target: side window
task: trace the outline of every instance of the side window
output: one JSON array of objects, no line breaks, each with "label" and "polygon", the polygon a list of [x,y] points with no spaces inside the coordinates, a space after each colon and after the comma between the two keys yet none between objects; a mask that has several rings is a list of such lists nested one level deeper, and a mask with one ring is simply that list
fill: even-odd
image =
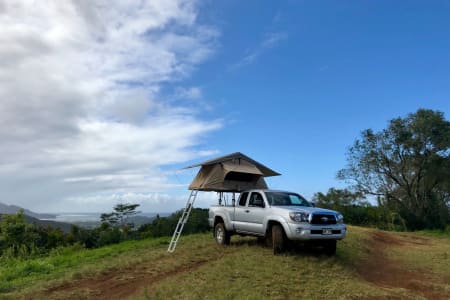
[{"label": "side window", "polygon": [[247,192],[245,192],[241,194],[239,200],[239,206],[245,206],[247,198],[249,193]]},{"label": "side window", "polygon": [[251,195],[249,202],[249,206],[260,207],[264,207],[264,202],[263,198],[261,194],[256,192],[253,192]]}]

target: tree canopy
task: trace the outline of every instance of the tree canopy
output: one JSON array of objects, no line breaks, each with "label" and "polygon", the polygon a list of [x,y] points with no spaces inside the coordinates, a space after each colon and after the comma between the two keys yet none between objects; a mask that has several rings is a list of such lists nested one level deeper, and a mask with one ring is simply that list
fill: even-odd
[{"label": "tree canopy", "polygon": [[351,182],[356,190],[364,194],[369,194],[377,197],[379,204],[397,211],[410,229],[437,228],[445,226],[449,220],[450,190],[450,122],[446,120],[442,112],[425,109],[420,109],[415,113],[410,114],[404,118],[396,118],[390,121],[388,127],[378,132],[368,129],[362,132],[360,138],[355,141],[353,146],[349,148],[347,155],[348,166],[338,172],[338,178]]}]

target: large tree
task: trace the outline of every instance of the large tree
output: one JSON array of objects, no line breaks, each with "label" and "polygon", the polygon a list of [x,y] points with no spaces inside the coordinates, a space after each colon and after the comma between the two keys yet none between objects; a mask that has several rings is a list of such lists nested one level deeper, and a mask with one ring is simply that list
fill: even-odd
[{"label": "large tree", "polygon": [[130,228],[134,226],[134,224],[128,222],[129,218],[139,213],[136,209],[141,205],[135,204],[125,203],[127,204],[118,204],[114,207],[114,211],[111,213],[105,213],[101,214],[101,219],[102,223],[108,224],[114,227],[119,226],[123,232],[127,233]]},{"label": "large tree", "polygon": [[390,121],[387,128],[379,132],[368,129],[362,132],[360,137],[349,150],[347,154],[348,166],[338,172],[338,178],[352,182],[357,190],[363,193],[377,196],[380,205],[384,205],[396,211],[404,218],[410,229],[433,228],[445,226],[449,221],[450,187],[450,122],[445,119],[442,112],[424,109],[419,109],[416,113],[410,114],[404,118],[397,118]]}]

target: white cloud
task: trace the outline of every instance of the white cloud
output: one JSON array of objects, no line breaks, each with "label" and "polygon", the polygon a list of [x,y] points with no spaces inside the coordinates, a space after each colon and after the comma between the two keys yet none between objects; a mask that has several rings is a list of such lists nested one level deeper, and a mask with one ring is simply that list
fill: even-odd
[{"label": "white cloud", "polygon": [[176,91],[176,97],[178,98],[182,98],[192,100],[197,100],[202,98],[202,92],[201,88],[197,87],[193,87],[187,88],[179,87]]},{"label": "white cloud", "polygon": [[[195,67],[213,53],[218,32],[213,28],[198,23],[195,1],[183,0],[143,1],[27,1],[7,0],[0,3],[0,111],[0,202],[12,203],[40,211],[48,211],[57,206],[66,211],[77,210],[110,209],[119,195],[151,195],[157,193],[170,195],[170,190],[176,186],[161,169],[164,165],[181,162],[200,156],[206,151],[216,150],[199,148],[206,134],[222,127],[221,120],[201,120],[199,114],[193,114],[192,105],[186,107],[166,101],[159,91],[164,82],[178,82],[191,74]],[[192,99],[202,96],[201,89],[194,87],[184,91]],[[178,208],[168,203],[167,210]]]},{"label": "white cloud", "polygon": [[262,55],[269,49],[274,47],[284,40],[288,38],[288,34],[285,32],[279,31],[281,32],[269,32],[265,34],[263,38],[257,46],[253,49],[247,52],[245,56],[236,63],[231,66],[230,69],[233,70],[253,63]]}]

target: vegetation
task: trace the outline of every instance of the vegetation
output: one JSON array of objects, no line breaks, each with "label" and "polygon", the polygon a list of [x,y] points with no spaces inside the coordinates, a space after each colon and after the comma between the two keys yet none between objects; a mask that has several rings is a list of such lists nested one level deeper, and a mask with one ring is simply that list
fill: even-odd
[{"label": "vegetation", "polygon": [[127,203],[125,204],[118,204],[114,207],[114,211],[111,213],[107,213],[101,214],[101,220],[103,224],[107,224],[108,226],[115,227],[119,226],[120,228],[125,234],[129,232],[130,229],[134,227],[134,223],[129,223],[128,218],[139,213],[136,210],[139,204],[131,204]]},{"label": "vegetation", "polygon": [[[160,218],[158,214],[156,218],[152,223],[143,225],[138,229],[139,233],[142,238],[151,237],[156,237],[171,236],[183,211],[180,210],[171,215],[166,218]],[[188,234],[199,233],[209,231],[208,216],[208,209],[193,208],[189,218],[183,229],[183,234]]]},{"label": "vegetation", "polygon": [[330,188],[326,194],[320,192],[315,194],[313,197],[313,201],[316,206],[329,209],[335,210],[340,212],[344,215],[345,223],[354,225],[370,227],[374,227],[385,230],[407,231],[406,223],[396,211],[391,210],[384,206],[374,206],[369,203],[361,192],[353,192],[347,189],[340,189]]},{"label": "vegetation", "polygon": [[[49,256],[44,258],[5,260],[0,265],[0,298],[83,299],[113,298],[156,299],[319,299],[327,298],[340,299],[374,298],[413,299],[421,297],[443,299],[450,297],[450,293],[444,279],[450,277],[448,268],[450,256],[450,240],[448,236],[435,233],[431,236],[424,233],[385,233],[375,230],[349,226],[349,237],[339,243],[336,257],[328,257],[298,246],[284,255],[273,257],[271,249],[260,246],[254,238],[233,237],[229,247],[217,247],[210,234],[196,234],[182,237],[181,242],[174,254],[167,253],[168,237],[125,242],[90,250],[74,246],[53,251]],[[365,277],[362,272],[369,268],[384,271],[381,267],[397,265],[400,279],[421,272],[426,274],[426,280],[416,281],[421,278],[412,277],[403,285],[394,281],[390,283],[379,282],[377,277]],[[375,268],[371,264],[372,260],[381,264]],[[381,241],[385,235],[392,240]],[[418,266],[413,261],[422,261]]]},{"label": "vegetation", "polygon": [[0,257],[5,257],[9,258],[14,257],[27,257],[33,255],[37,255],[48,252],[50,249],[70,244],[72,242],[69,235],[64,234],[60,229],[49,227],[41,227],[26,223],[24,218],[23,211],[20,211],[12,215],[3,215],[0,224]]},{"label": "vegetation", "polygon": [[[143,225],[138,228],[128,222],[128,217],[135,214],[138,205],[134,204],[120,204],[115,207],[113,213],[109,214],[103,214],[102,219],[103,223],[99,227],[92,229],[84,229],[73,225],[70,233],[65,233],[59,229],[48,227],[44,227],[34,224],[27,224],[25,221],[23,211],[19,211],[16,215],[3,215],[0,225],[0,257],[17,258],[26,258],[47,255],[53,249],[64,246],[79,245],[76,247],[81,247],[89,249],[97,248],[112,244],[119,243],[128,240],[138,240],[143,238],[168,236],[172,235],[174,229],[182,212],[183,211],[179,211],[166,218],[157,217],[152,223]],[[188,234],[209,231],[209,226],[207,220],[208,210],[204,209],[194,208],[191,212],[191,216],[187,224],[185,225],[184,232]]]},{"label": "vegetation", "polygon": [[443,113],[430,110],[420,109],[416,113],[410,114],[405,118],[398,118],[391,120],[387,128],[379,132],[368,129],[362,132],[361,136],[349,150],[347,155],[348,167],[338,172],[338,177],[352,183],[355,190],[360,194],[376,196],[380,207],[390,212],[396,212],[409,230],[414,230],[438,228],[444,229],[450,220],[449,210],[450,206],[450,122],[444,119]]}]

